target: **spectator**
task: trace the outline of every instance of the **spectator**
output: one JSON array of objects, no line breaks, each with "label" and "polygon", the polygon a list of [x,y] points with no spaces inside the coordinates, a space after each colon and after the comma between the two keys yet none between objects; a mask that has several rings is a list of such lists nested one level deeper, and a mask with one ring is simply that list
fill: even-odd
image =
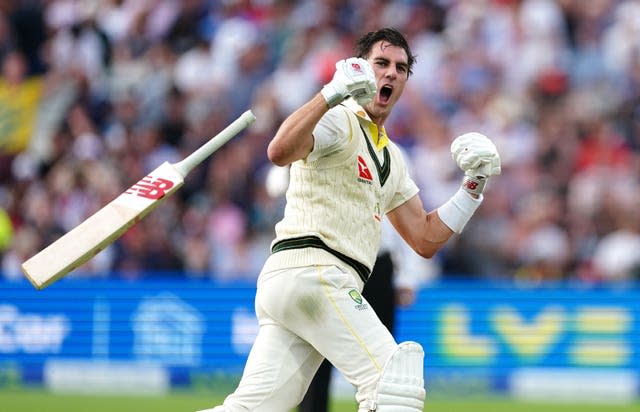
[{"label": "spectator", "polygon": [[[437,255],[441,276],[512,277],[618,281],[628,275],[613,275],[608,245],[638,230],[621,224],[615,216],[628,210],[606,200],[622,198],[611,191],[612,181],[630,193],[640,192],[640,116],[637,110],[640,87],[639,2],[631,0],[598,1],[507,0],[478,2],[374,2],[364,9],[361,1],[325,2],[278,0],[267,2],[247,2],[102,0],[87,9],[86,2],[53,0],[6,4],[0,12],[0,53],[4,69],[0,91],[7,97],[14,86],[33,86],[32,127],[19,145],[7,133],[0,135],[0,193],[6,194],[5,209],[12,223],[13,238],[0,252],[7,278],[16,275],[17,262],[44,246],[109,201],[161,160],[173,161],[187,154],[249,107],[259,118],[253,127],[195,170],[174,200],[157,212],[165,223],[152,226],[153,217],[81,268],[86,276],[102,277],[128,268],[128,276],[142,276],[145,269],[184,270],[185,276],[237,278],[256,275],[253,262],[263,260],[256,251],[266,250],[280,206],[264,199],[264,147],[282,120],[333,73],[333,61],[346,56],[355,32],[392,23],[409,35],[418,57],[413,82],[418,86],[397,103],[403,107],[387,122],[389,133],[397,137],[413,165],[416,181],[430,197],[423,203],[434,205],[451,195],[456,183],[455,174],[432,163],[456,135],[473,128],[493,137],[503,157],[503,175],[488,185],[490,207],[481,209],[465,232]],[[614,262],[633,261],[633,252],[621,247]],[[468,250],[483,250],[483,260],[474,260]],[[309,61],[330,62],[314,71]],[[18,102],[6,97],[3,111]],[[545,204],[530,199],[552,199]]]}]

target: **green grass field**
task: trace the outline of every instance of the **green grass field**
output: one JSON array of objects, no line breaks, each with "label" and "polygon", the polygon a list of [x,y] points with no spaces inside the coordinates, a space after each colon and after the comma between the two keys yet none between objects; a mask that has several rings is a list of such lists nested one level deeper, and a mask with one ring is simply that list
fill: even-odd
[{"label": "green grass field", "polygon": [[[200,409],[211,407],[221,400],[220,396],[208,395],[204,393],[175,393],[165,396],[134,396],[128,397],[84,395],[62,395],[48,393],[42,390],[17,389],[0,390],[0,411],[5,412],[179,412],[193,412]],[[428,400],[424,411],[431,412],[625,412],[640,411],[640,404],[628,405],[561,405],[534,403],[523,403],[505,399],[479,400]],[[356,412],[355,402],[333,402],[330,412]],[[279,412],[277,411],[262,411],[266,412]]]}]

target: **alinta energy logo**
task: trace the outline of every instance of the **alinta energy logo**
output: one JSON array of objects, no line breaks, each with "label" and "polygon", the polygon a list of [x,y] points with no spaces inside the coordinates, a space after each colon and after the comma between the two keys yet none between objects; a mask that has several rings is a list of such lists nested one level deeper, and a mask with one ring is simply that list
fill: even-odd
[{"label": "alinta energy logo", "polygon": [[373,181],[373,177],[365,161],[362,156],[358,155],[357,159],[358,171],[358,181],[362,183],[366,183],[367,184],[372,185]]},{"label": "alinta energy logo", "polygon": [[364,310],[368,309],[368,306],[367,302],[363,303],[364,301],[361,294],[357,291],[357,290],[353,289],[348,292],[348,293],[351,299],[356,303],[355,308],[355,309],[360,310]]}]

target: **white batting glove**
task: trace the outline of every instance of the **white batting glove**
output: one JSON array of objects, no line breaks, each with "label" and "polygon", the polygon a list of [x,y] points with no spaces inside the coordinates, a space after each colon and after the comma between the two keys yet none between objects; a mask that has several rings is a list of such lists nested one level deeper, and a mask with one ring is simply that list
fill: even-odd
[{"label": "white batting glove", "polygon": [[353,57],[345,60],[341,60],[336,63],[336,70],[334,74],[333,79],[322,88],[321,92],[329,107],[333,107],[340,103],[349,96],[353,97],[359,105],[363,106],[370,102],[374,97],[377,91],[375,75],[371,66],[367,61],[361,58]]},{"label": "white batting glove", "polygon": [[499,154],[496,147],[492,141],[483,134],[475,132],[471,132],[459,136],[451,143],[451,151],[453,159],[465,174],[462,185],[465,190],[474,195],[480,195],[485,187],[487,178],[501,173],[501,162]]}]

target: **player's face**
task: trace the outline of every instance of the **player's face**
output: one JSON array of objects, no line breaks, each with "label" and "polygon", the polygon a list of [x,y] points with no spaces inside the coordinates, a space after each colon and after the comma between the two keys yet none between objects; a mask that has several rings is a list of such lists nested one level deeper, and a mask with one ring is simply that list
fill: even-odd
[{"label": "player's face", "polygon": [[377,123],[383,123],[390,113],[392,108],[398,100],[402,94],[409,75],[408,57],[405,51],[402,47],[392,45],[385,41],[380,41],[372,46],[371,51],[367,59],[374,71],[376,77],[377,87],[377,92],[373,101],[366,105],[366,109],[373,121]]}]

